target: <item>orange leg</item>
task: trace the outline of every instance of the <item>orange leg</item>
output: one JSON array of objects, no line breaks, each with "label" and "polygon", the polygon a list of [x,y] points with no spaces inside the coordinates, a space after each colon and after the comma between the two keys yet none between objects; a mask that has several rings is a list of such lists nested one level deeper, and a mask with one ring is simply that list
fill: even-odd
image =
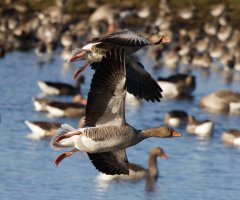
[{"label": "orange leg", "polygon": [[57,157],[54,162],[54,165],[57,166],[58,166],[58,165],[61,161],[67,157],[68,157],[75,153],[75,152],[80,151],[76,148],[72,149],[71,151],[67,152],[65,152]]},{"label": "orange leg", "polygon": [[69,132],[62,135],[57,136],[53,142],[53,144],[57,145],[59,141],[61,141],[63,139],[68,138],[75,135],[78,135],[83,134],[78,130],[70,132]]},{"label": "orange leg", "polygon": [[83,66],[79,67],[74,74],[72,79],[74,79],[72,80],[76,79],[79,74],[83,71],[84,71],[87,66],[91,64],[91,62],[86,62]]}]

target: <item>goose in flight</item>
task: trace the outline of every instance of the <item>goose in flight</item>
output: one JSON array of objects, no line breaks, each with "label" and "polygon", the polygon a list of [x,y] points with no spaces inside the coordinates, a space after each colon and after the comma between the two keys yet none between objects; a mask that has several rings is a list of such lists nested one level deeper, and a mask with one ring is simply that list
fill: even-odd
[{"label": "goose in flight", "polygon": [[112,51],[106,53],[101,62],[101,66],[97,68],[92,80],[90,91],[89,90],[85,114],[85,127],[76,130],[68,125],[62,125],[62,128],[58,131],[60,132],[51,142],[52,148],[59,149],[70,147],[75,147],[70,151],[62,154],[56,158],[55,163],[57,165],[65,158],[70,156],[77,151],[82,151],[87,153],[94,166],[101,172],[112,175],[117,174],[129,174],[129,170],[127,165],[128,161],[125,149],[136,144],[149,137],[158,137],[163,138],[180,136],[181,134],[171,128],[164,126],[153,128],[149,128],[141,130],[137,130],[125,122],[125,107],[126,85],[126,79],[125,56],[124,50],[115,50],[116,56],[112,56]]},{"label": "goose in flight", "polygon": [[[87,66],[91,64],[95,68],[96,65],[99,66],[99,63],[106,54],[106,52],[111,52],[111,49],[121,48],[125,50],[125,54],[128,55],[133,53],[146,46],[159,44],[164,43],[168,43],[169,39],[165,36],[154,35],[147,38],[145,38],[133,32],[129,31],[118,32],[112,33],[100,38],[96,38],[92,39],[89,43],[82,48],[74,51],[72,57],[68,61],[68,63],[84,59],[88,61],[83,66],[78,68],[73,77],[75,79]],[[151,76],[144,68],[142,64],[133,56],[128,56],[126,60],[127,80],[127,88],[128,92],[139,98],[144,98],[145,100],[154,102],[157,101],[159,102],[162,96],[161,94],[162,90],[155,80]],[[115,50],[111,53],[115,54]],[[134,87],[136,90],[131,89]]]},{"label": "goose in flight", "polygon": [[100,62],[107,52],[111,51],[111,49],[119,47],[120,48],[124,48],[125,50],[126,55],[134,53],[144,47],[152,45],[156,45],[164,43],[169,43],[169,38],[165,36],[157,35],[153,35],[147,38],[145,38],[131,31],[122,31],[120,32],[116,32],[108,34],[102,37],[96,38],[94,38],[88,42],[88,44],[81,48],[73,51],[72,55],[67,62],[68,63],[75,61],[83,60],[83,59],[88,61],[83,65],[84,66],[78,68],[73,77],[75,79],[78,75],[80,73],[89,65],[95,62]]}]

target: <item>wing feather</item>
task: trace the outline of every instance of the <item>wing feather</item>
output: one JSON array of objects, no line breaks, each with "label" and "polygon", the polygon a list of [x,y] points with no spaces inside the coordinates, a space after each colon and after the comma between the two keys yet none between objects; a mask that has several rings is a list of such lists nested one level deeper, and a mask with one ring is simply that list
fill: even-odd
[{"label": "wing feather", "polygon": [[89,43],[95,42],[108,43],[114,45],[125,46],[138,47],[142,47],[147,46],[152,44],[152,43],[143,37],[131,31],[120,31],[122,32],[117,32],[109,34],[100,38],[95,38],[88,42]]},{"label": "wing feather", "polygon": [[156,80],[153,79],[149,73],[145,70],[143,66],[140,62],[135,60],[135,58],[131,57],[129,57],[126,64],[126,72],[127,78],[126,83],[127,87],[127,91],[135,96],[140,98],[144,98],[145,100],[154,102],[157,101],[159,102],[162,97],[161,93],[162,91]]},{"label": "wing feather", "polygon": [[96,169],[97,169],[101,172],[109,175],[122,174],[129,174],[128,165],[127,167],[128,161],[125,149],[124,149],[113,152],[95,153],[88,153],[89,158]]},{"label": "wing feather", "polygon": [[124,107],[126,91],[125,90],[126,78],[125,59],[125,55],[124,50],[120,49],[115,49],[105,55],[99,65],[93,77],[90,90],[88,94],[88,98],[86,107],[85,124],[87,126],[94,126],[109,123],[116,123],[120,124],[125,123],[125,112]]}]

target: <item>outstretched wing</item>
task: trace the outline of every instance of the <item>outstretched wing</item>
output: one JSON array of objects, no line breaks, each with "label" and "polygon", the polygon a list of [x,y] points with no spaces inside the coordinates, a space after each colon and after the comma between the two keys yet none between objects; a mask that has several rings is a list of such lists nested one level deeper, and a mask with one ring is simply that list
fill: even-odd
[{"label": "outstretched wing", "polygon": [[111,33],[107,35],[100,38],[94,38],[90,41],[88,43],[96,42],[107,43],[114,45],[124,46],[128,46],[135,47],[133,46],[142,47],[153,44],[148,41],[148,40],[141,36],[131,31],[120,31],[122,32],[117,32]]},{"label": "outstretched wing", "polygon": [[[126,83],[127,91],[137,97],[141,99],[145,99],[146,101],[150,101],[154,102],[156,101],[160,102],[160,98],[162,98],[161,94],[162,90],[157,81],[153,79],[149,73],[145,70],[143,66],[136,58],[132,56],[128,56],[126,60]],[[92,69],[96,70],[100,67],[100,63],[92,63]]]},{"label": "outstretched wing", "polygon": [[159,102],[162,97],[161,93],[163,91],[162,90],[158,84],[144,68],[142,64],[139,61],[132,57],[129,57],[126,62],[126,70],[127,80],[126,78],[127,91],[135,96],[145,100],[154,102],[157,101]]},{"label": "outstretched wing", "polygon": [[125,149],[121,150],[120,150],[113,152],[95,153],[88,153],[89,158],[96,169],[97,169],[101,172],[109,175],[122,174],[129,174],[129,171],[127,166],[128,160],[127,158]]},{"label": "outstretched wing", "polygon": [[121,124],[125,124],[125,99],[126,93],[125,89],[126,81],[125,56],[124,50],[116,49],[108,53],[103,58],[93,77],[90,90],[88,94],[88,98],[86,107],[85,122],[85,126],[95,126],[108,123]]}]

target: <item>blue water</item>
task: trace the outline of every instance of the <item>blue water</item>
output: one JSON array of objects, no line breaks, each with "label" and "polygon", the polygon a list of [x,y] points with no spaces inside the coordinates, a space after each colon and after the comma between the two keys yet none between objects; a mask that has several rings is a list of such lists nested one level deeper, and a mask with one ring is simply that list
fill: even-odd
[{"label": "blue water", "polygon": [[[57,168],[53,164],[55,157],[61,153],[50,148],[49,140],[34,141],[26,138],[29,131],[23,120],[41,120],[65,122],[77,127],[78,119],[68,119],[64,118],[58,119],[49,118],[43,113],[38,113],[33,110],[31,98],[40,92],[35,81],[40,80],[62,81],[73,83],[71,79],[73,71],[63,69],[63,62],[57,52],[54,61],[43,65],[37,65],[33,52],[22,53],[13,51],[0,61],[0,113],[1,117],[0,130],[0,199],[24,199],[28,200],[69,199],[73,200],[78,199],[150,199],[173,200],[191,199],[198,200],[207,199],[238,200],[240,196],[240,150],[222,145],[220,138],[223,130],[230,128],[239,128],[240,116],[229,116],[213,115],[199,109],[197,105],[198,101],[202,96],[218,89],[230,89],[240,92],[239,81],[228,83],[216,72],[211,73],[208,77],[202,76],[201,71],[197,70],[192,71],[197,78],[197,87],[195,91],[193,100],[175,101],[166,101],[156,104],[144,102],[141,106],[133,107],[128,105],[126,109],[127,122],[139,129],[145,127],[153,127],[163,124],[163,117],[166,112],[175,109],[182,109],[195,116],[199,119],[210,119],[216,122],[213,139],[203,141],[187,134],[183,127],[176,129],[184,135],[180,138],[170,139],[149,139],[127,150],[129,160],[147,167],[148,153],[152,147],[161,146],[170,159],[158,159],[160,176],[151,192],[145,192],[145,180],[134,182],[112,182],[108,183],[100,182],[96,179],[98,173],[84,153],[77,153],[65,160]],[[167,70],[151,71],[151,62],[146,59],[144,63],[151,73],[154,73],[156,79],[158,75],[165,76],[171,73]],[[85,73],[86,77],[86,83],[83,87],[83,92],[86,97],[92,73],[89,68]],[[66,96],[60,99],[69,100]]]}]

